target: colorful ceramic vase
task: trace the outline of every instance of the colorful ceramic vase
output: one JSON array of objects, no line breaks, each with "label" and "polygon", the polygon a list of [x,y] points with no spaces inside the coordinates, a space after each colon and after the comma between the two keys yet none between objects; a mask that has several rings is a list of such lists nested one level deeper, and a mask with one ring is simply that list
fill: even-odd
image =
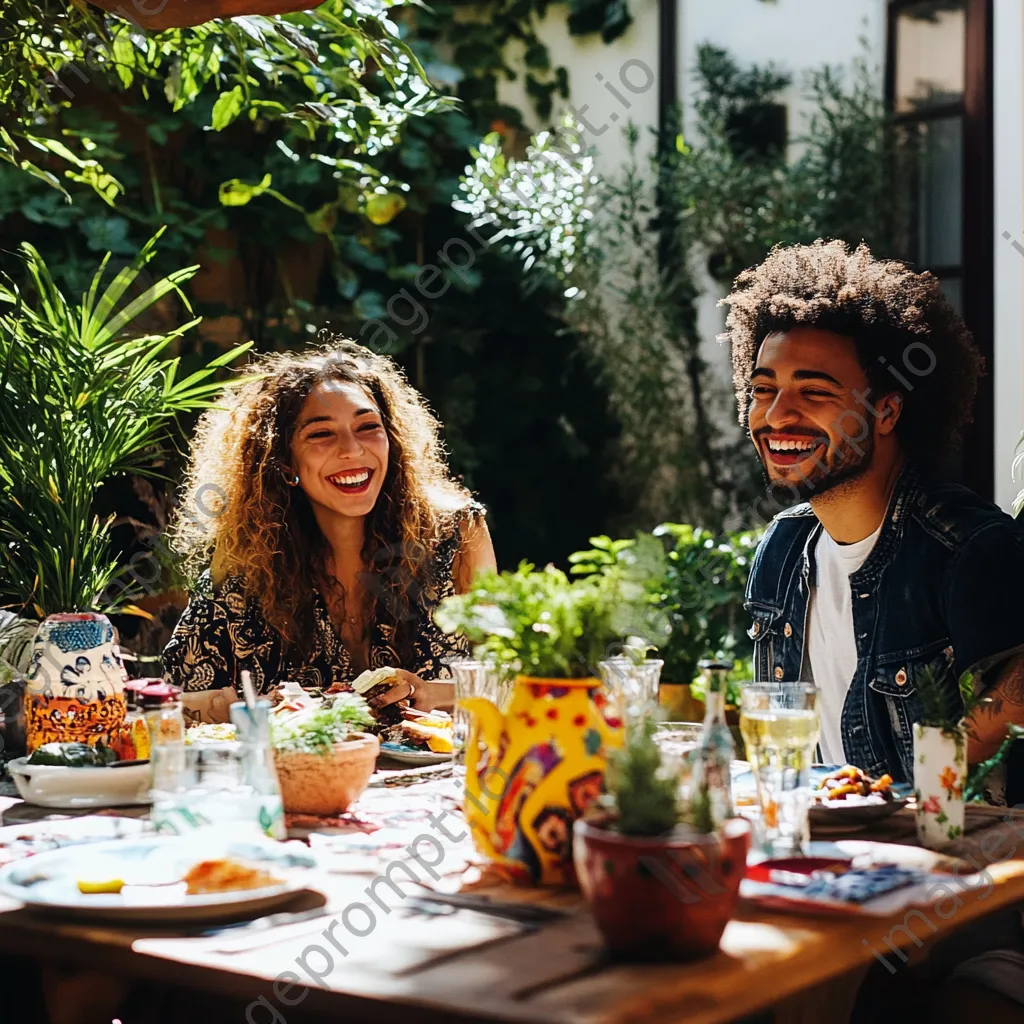
[{"label": "colorful ceramic vase", "polygon": [[518,677],[508,708],[504,713],[490,700],[474,697],[460,702],[472,717],[466,752],[466,814],[478,850],[492,860],[509,880],[525,884],[572,884],[575,880],[572,862],[572,827],[602,791],[608,750],[622,745],[622,728],[597,679],[546,679]]},{"label": "colorful ceramic vase", "polygon": [[113,626],[104,615],[90,613],[52,614],[41,623],[35,637],[28,671],[25,695],[26,745],[28,754],[47,742],[116,743],[123,725],[126,707],[123,689],[127,677],[114,636]]},{"label": "colorful ceramic vase", "polygon": [[914,776],[917,834],[922,845],[931,849],[940,849],[962,835],[965,815],[963,789],[967,775],[966,747],[967,739],[964,729],[946,730],[914,723]]}]

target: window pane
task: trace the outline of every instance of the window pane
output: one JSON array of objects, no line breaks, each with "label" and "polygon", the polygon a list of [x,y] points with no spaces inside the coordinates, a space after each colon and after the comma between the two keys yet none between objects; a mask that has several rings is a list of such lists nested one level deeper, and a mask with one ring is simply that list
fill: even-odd
[{"label": "window pane", "polygon": [[895,105],[898,112],[912,111],[963,100],[965,75],[965,0],[928,0],[912,4],[900,10],[896,22],[896,46]]},{"label": "window pane", "polygon": [[962,118],[938,119],[922,123],[919,127],[917,242],[916,262],[926,266],[960,265],[962,261],[963,146],[962,141]]}]

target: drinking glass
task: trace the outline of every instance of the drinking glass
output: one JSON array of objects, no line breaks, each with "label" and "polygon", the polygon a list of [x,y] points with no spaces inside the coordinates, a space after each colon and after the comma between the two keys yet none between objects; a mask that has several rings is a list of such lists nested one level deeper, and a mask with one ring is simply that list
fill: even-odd
[{"label": "drinking glass", "polygon": [[808,811],[811,794],[810,770],[819,736],[818,691],[813,684],[801,682],[746,683],[742,690],[740,727],[756,783],[761,816],[762,845],[766,853],[779,856],[803,855],[809,838]]},{"label": "drinking glass", "polygon": [[693,754],[700,744],[703,727],[702,723],[688,722],[659,722],[656,727],[654,739],[661,753],[664,770],[678,779],[680,795],[685,802],[688,798]]},{"label": "drinking glass", "polygon": [[454,680],[453,737],[453,764],[460,770],[465,770],[465,749],[470,730],[471,714],[460,706],[464,699],[475,697],[485,698],[495,704],[500,711],[504,712],[510,699],[513,681],[511,676],[492,662],[466,657],[445,659]]},{"label": "drinking glass", "polygon": [[660,676],[664,661],[656,659],[637,660],[627,656],[618,656],[598,662],[598,667],[602,681],[609,692],[623,719],[636,716],[658,707]]},{"label": "drinking glass", "polygon": [[[192,829],[238,822],[239,817],[257,823],[259,814],[252,810],[252,790],[245,785],[242,746],[238,741],[201,741],[191,745],[181,747],[174,762],[161,774],[151,794],[153,802],[151,817],[157,831],[180,834]],[[155,747],[154,754],[159,757],[162,749]]]}]

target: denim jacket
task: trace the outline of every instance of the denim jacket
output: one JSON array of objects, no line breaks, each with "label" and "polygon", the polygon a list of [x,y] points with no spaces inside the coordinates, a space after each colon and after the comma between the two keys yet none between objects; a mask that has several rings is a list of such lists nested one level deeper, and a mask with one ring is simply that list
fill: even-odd
[{"label": "denim jacket", "polygon": [[[873,775],[889,772],[896,781],[913,780],[913,723],[923,716],[916,684],[927,669],[944,679],[949,709],[962,707],[957,681],[965,670],[983,674],[1024,647],[1024,614],[1019,591],[1024,585],[1024,525],[962,486],[929,480],[908,464],[897,481],[877,542],[862,567],[850,576],[857,667],[843,707],[841,724],[846,760]],[[799,680],[809,675],[805,643],[809,590],[815,577],[814,546],[823,528],[808,503],[786,510],[774,519],[755,554],[744,604],[754,620],[748,634],[755,640],[754,672],[758,680]]]}]

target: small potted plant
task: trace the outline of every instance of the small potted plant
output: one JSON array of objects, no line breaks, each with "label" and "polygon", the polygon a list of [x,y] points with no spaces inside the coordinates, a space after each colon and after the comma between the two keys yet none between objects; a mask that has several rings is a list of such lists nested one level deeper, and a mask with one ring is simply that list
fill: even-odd
[{"label": "small potted plant", "polygon": [[967,718],[979,702],[974,696],[973,676],[967,672],[957,683],[951,682],[949,673],[937,673],[925,668],[915,681],[916,693],[922,708],[921,719],[913,724],[914,748],[914,783],[917,833],[920,843],[931,849],[940,849],[963,834],[965,811],[964,789],[967,783]]},{"label": "small potted plant", "polygon": [[271,715],[271,739],[284,808],[287,812],[327,815],[342,813],[362,794],[370,780],[379,751],[379,739],[364,730],[373,725],[374,720],[365,701],[359,695],[346,692],[329,699],[323,706]]},{"label": "small potted plant", "polygon": [[654,736],[656,725],[649,719],[630,722],[625,749],[613,755],[608,776],[609,789],[590,814],[574,825],[574,862],[580,884],[612,957],[635,960],[690,960],[714,953],[736,905],[740,883],[745,874],[750,837],[750,824],[740,818],[728,820],[718,832],[711,829],[710,808],[698,792],[687,808],[680,806],[677,777],[665,771]]}]

